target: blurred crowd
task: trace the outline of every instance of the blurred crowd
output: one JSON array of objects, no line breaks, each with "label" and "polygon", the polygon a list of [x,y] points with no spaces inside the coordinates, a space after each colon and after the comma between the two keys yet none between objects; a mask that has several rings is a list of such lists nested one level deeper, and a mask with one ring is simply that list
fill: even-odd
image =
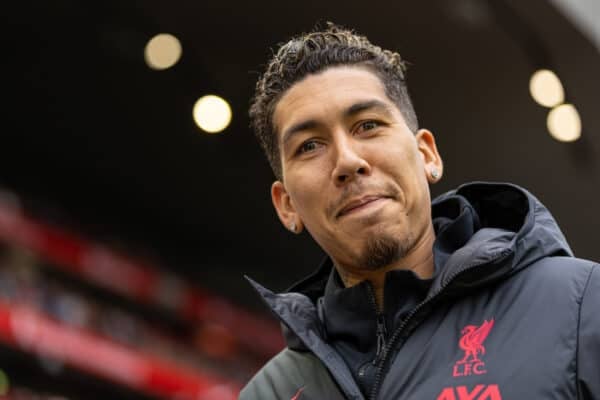
[{"label": "blurred crowd", "polygon": [[[227,387],[230,393],[246,382],[279,345],[273,326],[222,299],[193,288],[172,272],[147,269],[95,244],[90,245],[74,236],[65,235],[42,222],[37,222],[0,202],[0,318],[9,322],[0,325],[0,345],[28,355],[30,360],[52,377],[68,372],[67,366],[104,379],[113,377],[116,385],[128,385],[127,379],[134,381],[139,378],[126,378],[113,371],[106,375],[106,364],[119,364],[121,359],[131,359],[137,365],[147,365],[152,386],[146,394],[163,395],[180,390],[211,392],[205,388],[212,384],[217,391]],[[63,399],[67,397],[37,394],[31,387],[12,386],[2,395],[7,399]],[[159,301],[143,298],[146,292],[159,294]],[[133,381],[133,390],[140,390],[143,385]],[[229,398],[218,394],[205,399]],[[156,282],[149,292],[147,281]],[[37,343],[42,336],[46,343]]]}]

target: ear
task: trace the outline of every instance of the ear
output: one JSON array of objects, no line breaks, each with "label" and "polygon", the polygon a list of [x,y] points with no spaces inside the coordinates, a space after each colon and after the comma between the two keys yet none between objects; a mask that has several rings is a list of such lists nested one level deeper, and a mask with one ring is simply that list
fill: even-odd
[{"label": "ear", "polygon": [[300,233],[303,228],[302,223],[296,211],[290,196],[287,192],[283,183],[278,180],[273,183],[271,187],[271,195],[272,201],[281,222],[285,228],[295,233]]},{"label": "ear", "polygon": [[431,131],[424,129],[420,129],[415,136],[418,149],[423,159],[425,171],[429,183],[436,183],[441,177],[443,173],[443,163],[435,142],[435,137]]}]

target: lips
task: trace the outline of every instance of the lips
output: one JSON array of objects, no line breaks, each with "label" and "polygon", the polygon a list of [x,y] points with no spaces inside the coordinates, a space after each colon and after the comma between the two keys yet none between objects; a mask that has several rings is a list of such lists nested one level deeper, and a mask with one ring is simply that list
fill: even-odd
[{"label": "lips", "polygon": [[369,196],[364,196],[358,199],[353,200],[347,203],[337,214],[338,218],[353,211],[354,210],[372,202],[385,198],[388,198],[388,196],[376,195],[367,195]]}]

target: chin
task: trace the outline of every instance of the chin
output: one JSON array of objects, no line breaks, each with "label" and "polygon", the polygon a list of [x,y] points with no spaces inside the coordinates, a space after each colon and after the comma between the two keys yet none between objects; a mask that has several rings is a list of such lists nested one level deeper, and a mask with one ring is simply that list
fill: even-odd
[{"label": "chin", "polygon": [[394,263],[405,256],[407,250],[405,242],[398,237],[394,235],[383,233],[380,234],[370,235],[366,238],[361,254],[358,258],[358,265],[368,270],[376,270],[384,268]]}]

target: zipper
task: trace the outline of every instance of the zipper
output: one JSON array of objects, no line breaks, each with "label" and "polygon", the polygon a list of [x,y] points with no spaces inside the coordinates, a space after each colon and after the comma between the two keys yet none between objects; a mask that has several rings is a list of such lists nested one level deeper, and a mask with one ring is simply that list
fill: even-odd
[{"label": "zipper", "polygon": [[386,344],[387,331],[385,321],[385,317],[383,313],[379,313],[377,316],[377,328],[376,332],[377,342],[376,355],[372,362],[373,365],[377,365],[380,361],[385,352]]},{"label": "zipper", "polygon": [[385,314],[381,312],[376,301],[376,297],[372,285],[369,281],[367,287],[368,287],[370,296],[369,297],[372,306],[375,312],[376,318],[376,354],[372,362],[373,365],[377,365],[380,361],[385,353],[386,346],[387,332],[386,324],[385,319]]},{"label": "zipper", "polygon": [[384,371],[387,365],[389,355],[400,338],[407,325],[424,306],[440,299],[443,291],[459,276],[466,272],[494,262],[495,263],[500,262],[510,254],[512,250],[508,249],[500,252],[497,257],[485,263],[468,265],[462,269],[454,273],[447,279],[447,283],[441,287],[429,297],[415,307],[394,332],[386,347],[384,346],[383,352],[376,374],[374,383],[368,400],[376,400],[383,377],[385,376]]}]

